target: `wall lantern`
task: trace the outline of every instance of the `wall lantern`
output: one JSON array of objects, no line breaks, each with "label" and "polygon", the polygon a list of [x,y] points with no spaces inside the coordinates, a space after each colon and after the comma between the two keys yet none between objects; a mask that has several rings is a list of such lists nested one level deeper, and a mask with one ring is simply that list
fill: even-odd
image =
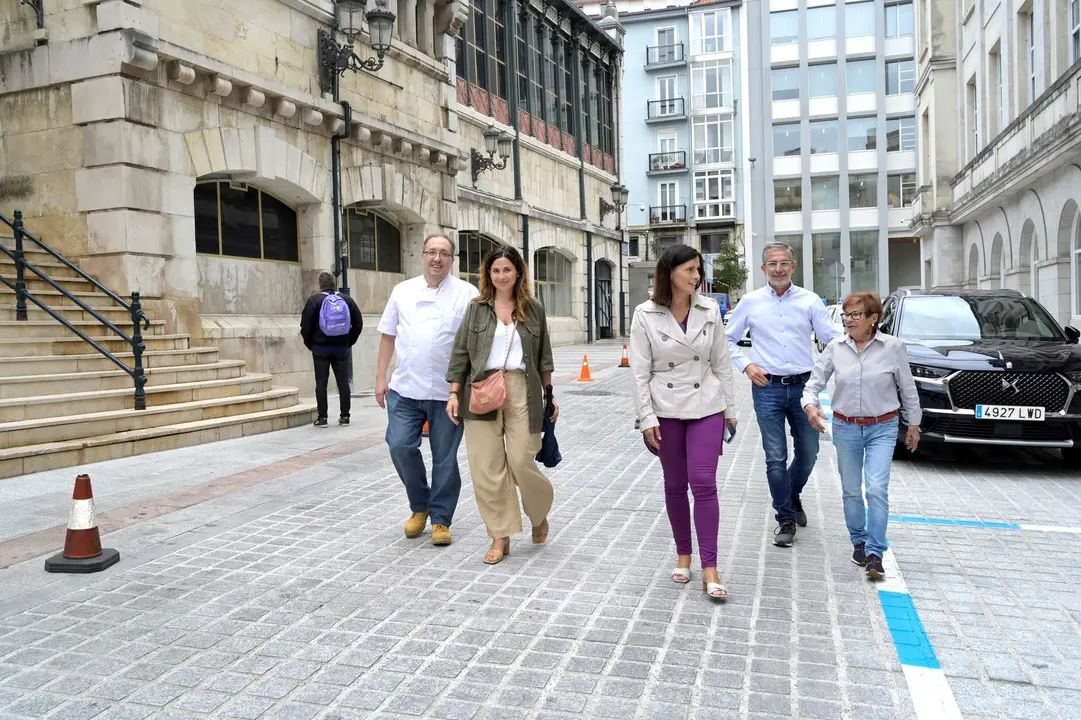
[{"label": "wall lantern", "polygon": [[[333,87],[335,78],[344,74],[347,70],[375,72],[383,66],[386,53],[390,50],[393,24],[397,16],[387,8],[387,0],[376,0],[373,8],[366,11],[366,0],[335,0],[335,27],[345,40],[341,45],[337,43],[332,32],[320,29],[318,35],[320,86],[323,92],[329,92]],[[362,21],[367,21],[371,46],[377,57],[361,60],[353,50],[355,42],[362,33]]]},{"label": "wall lantern", "polygon": [[[484,143],[487,157],[475,148],[471,148],[471,168],[473,185],[476,185],[479,174],[490,169],[501,170],[507,168],[507,161],[512,152],[513,144],[512,136],[498,129],[493,125],[489,125],[484,134]],[[497,152],[501,159],[500,163],[494,159]]]},{"label": "wall lantern", "polygon": [[613,184],[610,189],[614,204],[607,202],[602,196],[600,199],[600,214],[601,222],[609,214],[613,212],[621,213],[628,203],[629,197],[629,190],[624,186],[620,184]]}]

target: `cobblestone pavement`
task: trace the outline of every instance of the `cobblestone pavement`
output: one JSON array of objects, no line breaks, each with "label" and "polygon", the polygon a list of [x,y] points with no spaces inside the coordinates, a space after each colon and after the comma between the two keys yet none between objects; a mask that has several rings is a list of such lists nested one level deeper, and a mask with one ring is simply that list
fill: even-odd
[{"label": "cobblestone pavement", "polygon": [[[196,456],[167,453],[94,466],[95,488],[106,487],[111,469],[141,467],[165,488],[185,470],[177,457],[198,458],[200,478],[261,472],[264,479],[105,535],[105,545],[121,549],[122,563],[97,576],[45,576],[39,556],[0,572],[0,718],[528,718],[911,718],[917,715],[876,590],[850,562],[833,450],[827,441],[803,500],[811,519],[792,549],[775,548],[764,466],[747,383],[739,379],[739,435],[720,461],[722,575],[730,600],[713,605],[695,582],[682,588],[669,581],[674,551],[666,518],[659,465],[633,430],[629,371],[613,368],[619,347],[589,348],[596,383],[560,385],[562,464],[550,474],[557,491],[548,546],[532,546],[527,533],[514,538],[510,557],[493,568],[480,563],[488,542],[473,499],[462,447],[464,483],[450,548],[402,537],[406,500],[375,424],[335,436],[308,428],[203,447]],[[1081,713],[1081,557],[1075,533],[1025,529],[1028,524],[1081,529],[1081,479],[1076,471],[1020,455],[980,463],[961,453],[895,463],[891,497],[893,552],[964,717],[1074,719]],[[582,348],[559,350],[558,366],[578,369]],[[940,524],[944,519],[1004,523],[999,526]],[[112,487],[109,501],[123,511],[123,493]],[[147,489],[126,508],[136,515]]]}]

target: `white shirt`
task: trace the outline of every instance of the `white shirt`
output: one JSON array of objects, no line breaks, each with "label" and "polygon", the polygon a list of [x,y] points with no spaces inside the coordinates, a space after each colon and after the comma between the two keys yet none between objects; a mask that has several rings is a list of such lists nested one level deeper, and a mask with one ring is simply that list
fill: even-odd
[{"label": "white shirt", "polygon": [[378,326],[379,333],[395,337],[396,366],[389,387],[401,396],[415,400],[432,400],[445,401],[449,399],[449,385],[445,379],[455,337],[469,303],[480,293],[475,286],[449,274],[438,288],[430,288],[422,275],[399,283],[392,292]]},{"label": "white shirt", "polygon": [[[815,365],[812,349],[811,334],[813,330],[820,342],[827,343],[839,333],[831,324],[827,311],[818,295],[802,287],[791,285],[783,295],[778,295],[769,284],[744,295],[729,316],[726,331],[730,354],[737,369],[742,373],[751,361],[767,374],[779,376],[797,375],[811,371]],[[749,327],[751,334],[751,359],[747,358],[737,343]]]},{"label": "white shirt", "polygon": [[[500,369],[515,370],[526,370],[521,339],[515,322],[508,326],[499,321],[493,339],[492,347],[485,366],[486,370]],[[507,341],[510,337],[511,345],[508,355],[507,350]],[[506,356],[506,364],[503,363]]]}]

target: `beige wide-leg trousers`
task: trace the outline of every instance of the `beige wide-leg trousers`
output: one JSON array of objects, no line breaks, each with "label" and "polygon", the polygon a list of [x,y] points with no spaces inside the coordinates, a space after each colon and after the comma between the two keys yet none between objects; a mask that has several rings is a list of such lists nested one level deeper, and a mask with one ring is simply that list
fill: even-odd
[{"label": "beige wide-leg trousers", "polygon": [[467,454],[477,506],[491,538],[507,537],[523,530],[516,486],[521,491],[521,507],[535,527],[547,518],[553,502],[553,487],[537,465],[535,458],[541,447],[542,433],[529,433],[529,417],[526,377],[522,371],[505,373],[509,401],[493,421],[465,420],[464,434],[467,445]]}]

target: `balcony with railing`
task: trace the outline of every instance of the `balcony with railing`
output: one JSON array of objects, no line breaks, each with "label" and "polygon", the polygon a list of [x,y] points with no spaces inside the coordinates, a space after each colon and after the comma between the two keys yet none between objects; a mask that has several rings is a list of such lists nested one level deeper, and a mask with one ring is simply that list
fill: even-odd
[{"label": "balcony with railing", "polygon": [[677,43],[673,44],[651,46],[647,47],[647,55],[645,68],[648,70],[663,69],[686,65],[687,62],[683,43]]},{"label": "balcony with railing", "polygon": [[662,175],[682,173],[687,171],[686,151],[676,151],[656,153],[649,154],[647,175]]},{"label": "balcony with railing", "polygon": [[650,224],[653,226],[679,224],[683,224],[687,222],[687,210],[686,205],[661,205],[659,206],[650,206]]},{"label": "balcony with railing", "polygon": [[667,99],[647,101],[647,123],[654,123],[683,120],[687,119],[685,98],[681,97],[677,97]]},{"label": "balcony with railing", "polygon": [[1055,156],[1076,147],[1078,134],[1081,130],[1081,61],[1078,61],[968,163],[952,180],[952,212],[955,217],[1005,192],[1011,192],[1013,183],[1025,177],[1036,163],[1045,164],[1048,156]]}]

